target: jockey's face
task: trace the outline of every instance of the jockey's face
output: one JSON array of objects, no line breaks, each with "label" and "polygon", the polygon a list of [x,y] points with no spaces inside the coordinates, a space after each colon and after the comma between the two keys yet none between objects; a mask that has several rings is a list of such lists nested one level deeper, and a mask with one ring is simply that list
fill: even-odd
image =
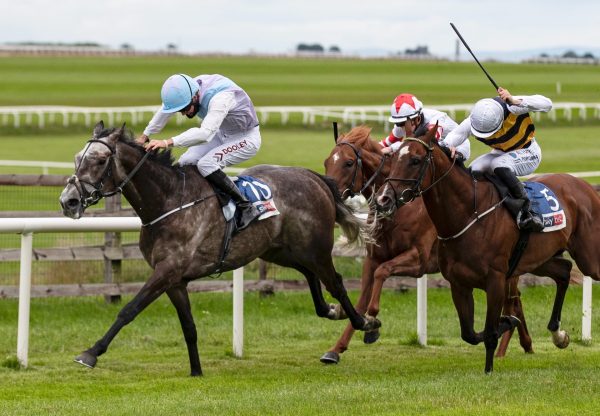
[{"label": "jockey's face", "polygon": [[405,122],[403,127],[405,131],[406,137],[413,137],[414,133],[414,132],[421,122],[421,117],[420,115],[413,119],[409,119]]},{"label": "jockey's face", "polygon": [[180,110],[180,113],[191,119],[191,118],[195,117],[199,110],[199,104],[198,106],[199,98],[198,94],[196,94],[192,99],[192,100],[189,105]]}]

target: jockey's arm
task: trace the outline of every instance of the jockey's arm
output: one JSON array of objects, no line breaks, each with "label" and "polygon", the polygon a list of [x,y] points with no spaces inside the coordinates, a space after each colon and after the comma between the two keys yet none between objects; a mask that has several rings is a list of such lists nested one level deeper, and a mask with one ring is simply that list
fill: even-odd
[{"label": "jockey's arm", "polygon": [[187,147],[209,142],[215,135],[230,110],[235,106],[236,102],[235,97],[233,92],[225,91],[215,95],[210,102],[207,113],[202,122],[200,127],[192,128],[172,138],[174,147]]},{"label": "jockey's arm", "polygon": [[159,110],[154,115],[148,124],[143,133],[137,140],[141,144],[145,143],[151,135],[161,132],[169,120],[175,113],[165,113]]},{"label": "jockey's arm", "polygon": [[513,104],[508,107],[509,111],[514,114],[523,114],[531,111],[536,112],[547,112],[551,110],[553,105],[552,101],[548,98],[544,96],[540,95],[534,95],[530,96],[513,96],[514,101],[519,104]]},{"label": "jockey's arm", "polygon": [[471,127],[470,120],[468,117],[462,122],[443,139],[440,143],[448,147],[457,147],[462,144],[467,140],[471,133]]},{"label": "jockey's arm", "polygon": [[405,136],[405,132],[403,128],[398,126],[394,126],[390,134],[379,142],[382,148],[387,148],[391,146],[395,143],[401,143],[401,142]]}]

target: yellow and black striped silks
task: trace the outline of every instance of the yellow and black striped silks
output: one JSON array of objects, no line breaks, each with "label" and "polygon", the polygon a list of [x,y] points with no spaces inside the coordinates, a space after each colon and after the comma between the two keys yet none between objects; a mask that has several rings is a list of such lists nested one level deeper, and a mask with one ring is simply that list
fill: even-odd
[{"label": "yellow and black striped silks", "polygon": [[529,113],[518,115],[513,114],[508,111],[505,103],[501,102],[505,110],[503,123],[500,129],[490,137],[486,138],[476,138],[481,142],[493,148],[507,152],[527,147],[534,137],[535,127]]}]

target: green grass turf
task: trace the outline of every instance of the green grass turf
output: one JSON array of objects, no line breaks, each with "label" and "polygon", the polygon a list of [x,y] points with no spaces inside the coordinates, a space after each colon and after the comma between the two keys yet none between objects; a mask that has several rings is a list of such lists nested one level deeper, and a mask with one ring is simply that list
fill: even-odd
[{"label": "green grass turf", "polygon": [[[566,350],[558,350],[551,344],[546,326],[555,287],[524,288],[522,298],[536,354],[524,354],[515,339],[509,348],[507,358],[495,360],[495,372],[490,376],[483,375],[484,347],[469,345],[460,340],[458,321],[447,289],[429,290],[429,346],[423,349],[415,345],[415,290],[405,293],[385,291],[382,300],[382,335],[377,344],[364,345],[359,333],[337,366],[324,366],[317,359],[333,345],[346,323],[323,320],[315,317],[309,293],[278,293],[273,297],[261,298],[255,293],[245,294],[245,343],[243,359],[232,358],[231,335],[231,293],[192,294],[192,306],[198,329],[200,354],[205,377],[190,379],[186,349],[175,311],[166,298],[161,297],[120,333],[92,371],[71,362],[73,357],[98,339],[113,321],[120,307],[106,304],[101,298],[32,299],[29,369],[15,370],[17,300],[2,300],[0,306],[0,415],[58,414],[65,415],[199,414],[240,415],[353,415],[366,414],[389,415],[473,415],[496,414],[527,415],[596,415],[600,410],[600,402],[597,398],[600,351],[597,342],[587,345],[579,343],[581,287],[572,287],[568,293],[562,318],[563,327],[570,332],[572,341]],[[476,290],[476,329],[482,329],[484,295]],[[594,288],[595,309],[599,306],[600,286]],[[600,320],[594,320],[592,332],[596,335],[600,332]]]}]

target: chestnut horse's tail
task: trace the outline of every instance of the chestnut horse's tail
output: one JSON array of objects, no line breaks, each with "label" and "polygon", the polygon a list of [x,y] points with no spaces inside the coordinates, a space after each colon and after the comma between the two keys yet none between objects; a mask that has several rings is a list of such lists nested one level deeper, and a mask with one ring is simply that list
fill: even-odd
[{"label": "chestnut horse's tail", "polygon": [[362,245],[369,234],[366,222],[357,217],[354,210],[344,203],[336,183],[332,178],[323,175],[317,174],[329,188],[333,196],[336,207],[336,221],[340,226],[347,240],[347,244],[351,244]]}]

